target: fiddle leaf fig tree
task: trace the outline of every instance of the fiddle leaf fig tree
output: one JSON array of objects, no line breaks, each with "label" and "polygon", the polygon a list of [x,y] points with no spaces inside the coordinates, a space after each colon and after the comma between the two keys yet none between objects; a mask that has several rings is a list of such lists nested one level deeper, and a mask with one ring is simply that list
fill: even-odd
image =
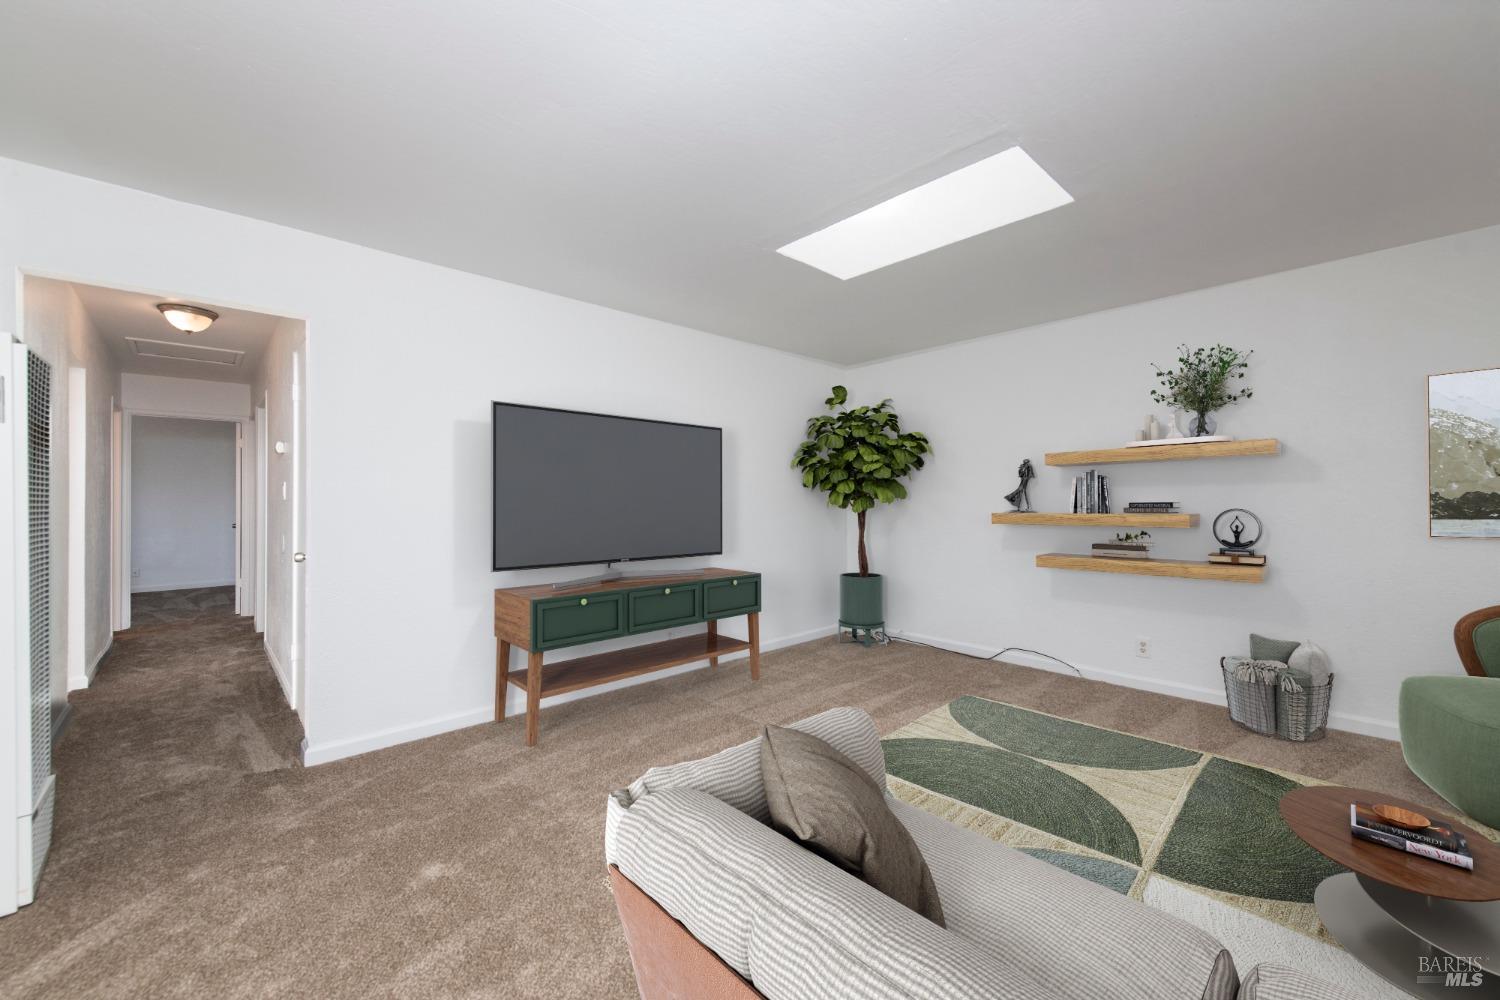
[{"label": "fiddle leaf fig tree", "polygon": [[805,440],[797,448],[791,465],[802,470],[803,486],[827,493],[829,505],[853,511],[857,517],[859,576],[870,576],[865,540],[866,513],[878,503],[892,503],[909,495],[900,480],[924,466],[924,456],[932,452],[927,437],[919,432],[903,432],[889,398],[874,406],[845,407],[849,391],[843,386],[834,386],[825,404],[831,412],[808,419]]}]

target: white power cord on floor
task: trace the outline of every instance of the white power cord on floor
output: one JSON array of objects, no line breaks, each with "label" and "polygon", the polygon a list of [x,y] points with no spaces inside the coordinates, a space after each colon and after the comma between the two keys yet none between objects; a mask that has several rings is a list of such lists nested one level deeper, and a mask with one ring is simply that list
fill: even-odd
[{"label": "white power cord on floor", "polygon": [[1067,661],[1053,655],[1035,650],[1022,647],[1007,647],[989,656],[980,656],[912,639],[887,631],[887,636],[894,641],[917,645],[949,652],[954,654],[984,661],[995,661],[1008,652],[1023,652],[1049,659],[1066,667],[1071,670],[1079,677],[1085,679],[1081,670]]}]

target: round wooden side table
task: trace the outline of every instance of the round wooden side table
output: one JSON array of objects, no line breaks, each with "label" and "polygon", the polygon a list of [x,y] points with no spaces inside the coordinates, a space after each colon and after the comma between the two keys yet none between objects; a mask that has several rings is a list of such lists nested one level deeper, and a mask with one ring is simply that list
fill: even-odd
[{"label": "round wooden side table", "polygon": [[[1278,807],[1289,827],[1308,845],[1351,871],[1327,878],[1315,892],[1315,907],[1325,927],[1350,954],[1397,987],[1419,998],[1500,998],[1500,847],[1470,829],[1427,808],[1379,792],[1336,786],[1305,786],[1285,794]],[[1472,871],[1355,838],[1350,832],[1350,805],[1354,802],[1395,805],[1417,811],[1466,835],[1474,860]]]}]

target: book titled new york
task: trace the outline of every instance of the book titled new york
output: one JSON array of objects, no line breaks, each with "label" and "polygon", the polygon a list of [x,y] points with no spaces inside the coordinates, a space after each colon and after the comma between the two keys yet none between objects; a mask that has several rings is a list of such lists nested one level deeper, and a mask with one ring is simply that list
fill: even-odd
[{"label": "book titled new york", "polygon": [[1433,824],[1422,830],[1405,829],[1382,821],[1368,803],[1355,802],[1350,804],[1351,834],[1357,838],[1469,870],[1473,869],[1473,859],[1465,837],[1447,824]]}]

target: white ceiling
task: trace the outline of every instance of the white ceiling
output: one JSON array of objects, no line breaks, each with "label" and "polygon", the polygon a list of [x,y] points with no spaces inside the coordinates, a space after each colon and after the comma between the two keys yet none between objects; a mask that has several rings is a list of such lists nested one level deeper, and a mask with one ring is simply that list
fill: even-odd
[{"label": "white ceiling", "polygon": [[[279,318],[271,315],[224,308],[209,303],[177,299],[74,283],[74,287],[120,372],[159,375],[248,384],[252,383]],[[129,338],[194,348],[214,348],[244,353],[235,366],[143,356],[131,345]],[[186,335],[169,325],[155,306],[165,300],[209,307],[221,316],[204,332]]]},{"label": "white ceiling", "polygon": [[[688,0],[369,0],[362,2],[183,3],[178,0],[7,0],[0,9],[0,153],[820,358],[853,363],[1500,222],[1500,3],[1490,0],[1329,0],[1271,3],[1260,0],[760,0],[732,5]],[[774,253],[774,249],[915,184],[1019,142],[1077,203],[845,282]]]}]

